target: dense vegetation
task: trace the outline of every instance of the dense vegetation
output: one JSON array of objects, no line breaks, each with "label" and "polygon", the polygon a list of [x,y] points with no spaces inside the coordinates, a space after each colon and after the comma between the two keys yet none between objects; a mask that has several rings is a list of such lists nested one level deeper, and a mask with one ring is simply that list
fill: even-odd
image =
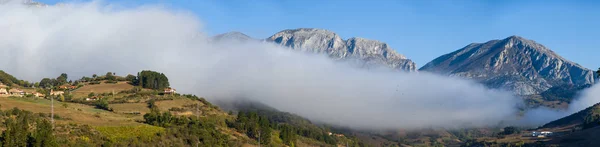
[{"label": "dense vegetation", "polygon": [[23,111],[19,109],[15,108],[5,111],[1,111],[0,116],[4,118],[3,127],[7,129],[3,131],[0,137],[0,145],[7,147],[18,146],[47,147],[58,146],[55,138],[54,137],[51,123],[46,119],[44,119],[28,111]]},{"label": "dense vegetation", "polygon": [[0,70],[0,82],[9,86],[19,85],[20,86],[26,87],[30,87],[33,85],[30,82],[22,80],[20,80],[13,76],[7,73],[2,70]]},{"label": "dense vegetation", "polygon": [[145,123],[156,126],[167,128],[167,134],[165,135],[182,140],[188,145],[214,146],[228,146],[236,143],[231,141],[230,143],[229,136],[222,133],[218,130],[218,126],[217,122],[208,118],[203,118],[184,116],[177,116],[173,115],[169,112],[160,112],[156,106],[154,100],[148,101],[148,106],[151,110],[151,112],[144,115]]},{"label": "dense vegetation", "polygon": [[[229,127],[234,128],[241,132],[245,132],[250,137],[257,140],[259,135],[263,138],[267,138],[271,137],[269,132],[276,131],[280,131],[279,136],[275,136],[282,140],[283,143],[290,146],[294,146],[294,143],[298,137],[304,137],[316,140],[331,145],[336,145],[342,141],[341,139],[329,134],[330,131],[324,127],[320,127],[299,116],[284,112],[281,112],[273,108],[261,104],[249,102],[236,107],[240,108],[235,121],[228,121],[227,123]],[[349,142],[349,146],[358,146],[360,145],[365,146],[354,137],[353,140]],[[261,144],[269,145],[267,144],[271,143],[267,140],[261,140]],[[347,140],[342,140],[346,143]]]},{"label": "dense vegetation", "polygon": [[573,124],[580,123],[584,129],[594,127],[600,125],[600,103],[599,103],[590,107],[568,116],[551,122],[543,126],[544,128],[548,128],[560,126],[565,126]]},{"label": "dense vegetation", "polygon": [[132,82],[136,85],[138,85],[144,88],[148,88],[157,90],[161,90],[165,88],[169,87],[169,83],[168,79],[163,73],[159,73],[154,71],[146,70],[143,71],[138,73],[137,79],[136,79]]}]

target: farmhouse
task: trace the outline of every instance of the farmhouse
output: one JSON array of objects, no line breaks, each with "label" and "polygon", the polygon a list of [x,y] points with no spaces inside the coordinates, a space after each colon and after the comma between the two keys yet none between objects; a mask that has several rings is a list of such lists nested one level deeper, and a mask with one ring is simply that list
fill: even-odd
[{"label": "farmhouse", "polygon": [[166,94],[175,94],[176,93],[176,89],[170,88],[165,88],[163,93]]},{"label": "farmhouse", "polygon": [[57,88],[64,90],[70,90],[78,88],[76,87],[78,86],[74,86],[66,84],[64,85],[62,85]]},{"label": "farmhouse", "polygon": [[86,101],[95,101],[99,99],[97,96],[92,96],[94,97],[86,98]]},{"label": "farmhouse", "polygon": [[37,97],[42,97],[42,98],[46,96],[43,94],[38,92],[34,92],[33,95]]},{"label": "farmhouse", "polygon": [[0,95],[4,95],[8,94],[7,90],[4,88],[0,88]]},{"label": "farmhouse", "polygon": [[50,95],[63,95],[64,93],[64,91],[51,91]]},{"label": "farmhouse", "polygon": [[16,88],[12,88],[14,89],[10,89],[9,92],[8,90],[9,94],[14,95],[24,95],[25,94],[24,91]]}]

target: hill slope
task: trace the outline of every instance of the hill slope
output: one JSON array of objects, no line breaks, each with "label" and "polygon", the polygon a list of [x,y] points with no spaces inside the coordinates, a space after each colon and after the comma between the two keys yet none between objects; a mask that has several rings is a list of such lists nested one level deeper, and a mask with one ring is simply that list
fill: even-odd
[{"label": "hill slope", "polygon": [[545,128],[561,127],[570,126],[580,126],[584,128],[589,128],[600,125],[600,103],[599,103],[580,111],[576,113],[557,120],[551,122],[542,126]]},{"label": "hill slope", "polygon": [[522,95],[538,94],[552,87],[562,85],[582,85],[594,83],[594,72],[575,63],[567,60],[563,58],[544,46],[533,41],[517,36],[511,36],[501,40],[492,40],[485,43],[473,43],[462,48],[456,51],[439,57],[423,66],[420,70],[425,71],[449,75],[469,78],[477,80],[492,88],[501,88],[510,90],[517,94]]}]

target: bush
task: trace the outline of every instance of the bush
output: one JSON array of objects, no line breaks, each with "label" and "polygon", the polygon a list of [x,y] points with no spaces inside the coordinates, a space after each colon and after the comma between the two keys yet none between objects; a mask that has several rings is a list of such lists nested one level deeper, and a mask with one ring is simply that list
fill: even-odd
[{"label": "bush", "polygon": [[504,135],[508,135],[520,133],[521,129],[518,128],[513,126],[507,126],[509,127],[505,127],[503,132],[501,133]]},{"label": "bush", "polygon": [[102,134],[108,137],[108,140],[115,143],[128,142],[139,139],[142,141],[152,141],[154,137],[158,134],[164,133],[165,129],[160,127],[153,126],[147,125],[140,125],[136,126],[110,126],[98,127],[94,128],[96,129]]},{"label": "bush", "polygon": [[186,111],[185,110],[184,108],[174,107],[173,107],[169,109],[169,111],[182,112]]},{"label": "bush", "polygon": [[97,101],[96,102],[95,104],[96,108],[105,110],[109,111],[113,111],[112,108],[109,107],[108,101],[104,99],[101,99]]}]

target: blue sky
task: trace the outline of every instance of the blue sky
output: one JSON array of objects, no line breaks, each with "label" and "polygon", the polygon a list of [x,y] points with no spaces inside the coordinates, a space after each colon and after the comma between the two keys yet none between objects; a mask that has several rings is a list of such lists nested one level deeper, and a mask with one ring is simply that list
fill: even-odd
[{"label": "blue sky", "polygon": [[[599,1],[562,1],[546,0],[520,1],[516,0],[494,1],[468,1],[464,0],[442,1],[415,1],[391,0],[369,1],[335,0],[178,0],[150,0],[128,1],[107,0],[106,2],[123,4],[129,6],[136,6],[146,4],[161,4],[173,9],[188,11],[196,15],[203,23],[207,32],[212,35],[233,31],[239,31],[255,38],[265,38],[281,30],[295,28],[321,28],[335,32],[344,38],[357,37],[379,40],[387,43],[399,52],[416,62],[419,67],[439,56],[454,51],[474,42],[483,42],[494,39],[502,39],[512,35],[516,35],[531,39],[548,47],[567,59],[578,63],[588,68],[597,69],[600,65],[600,16]],[[38,0],[42,2],[52,4],[62,0]]]}]

